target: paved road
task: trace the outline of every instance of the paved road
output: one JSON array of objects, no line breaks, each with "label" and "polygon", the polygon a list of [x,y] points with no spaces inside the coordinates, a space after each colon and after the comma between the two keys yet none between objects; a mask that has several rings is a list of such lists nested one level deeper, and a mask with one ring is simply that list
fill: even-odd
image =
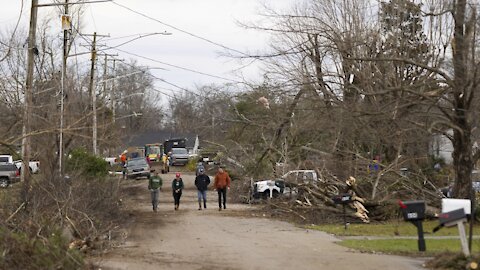
[{"label": "paved road", "polygon": [[358,269],[383,270],[387,269],[410,270],[422,269],[421,260],[395,256],[369,254],[355,252],[334,243],[339,240],[323,232],[302,229],[288,223],[264,218],[247,217],[248,206],[239,204],[227,204],[227,211],[219,211],[216,202],[216,194],[210,190],[208,194],[210,200],[207,210],[198,211],[195,192],[193,188],[193,176],[183,175],[186,186],[179,211],[175,211],[169,186],[174,174],[170,174],[165,177],[166,184],[161,194],[161,201],[158,213],[152,212],[146,187],[146,180],[132,181],[127,184],[132,188],[137,188],[139,194],[128,199],[128,203],[136,210],[135,222],[129,230],[127,240],[124,245],[114,250],[101,260],[101,269],[123,269],[136,270],[165,269],[196,269],[200,270],[215,269],[347,269]]}]

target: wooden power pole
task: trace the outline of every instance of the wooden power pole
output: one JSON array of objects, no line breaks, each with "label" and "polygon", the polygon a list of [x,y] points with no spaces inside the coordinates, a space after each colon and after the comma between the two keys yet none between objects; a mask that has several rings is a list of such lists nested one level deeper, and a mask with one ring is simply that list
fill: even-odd
[{"label": "wooden power pole", "polygon": [[[60,119],[59,142],[59,154],[58,158],[59,166],[59,171],[60,175],[63,175],[63,159],[64,153],[63,155],[64,150],[63,141],[64,116],[64,101],[65,81],[67,65],[68,49],[68,31],[67,26],[63,32],[63,46],[62,69],[61,79],[60,112]],[[68,7],[68,0],[65,0],[65,4],[64,9],[65,13],[64,15],[66,20],[68,20],[68,24],[70,24],[70,19],[69,21],[68,15],[69,10]]]},{"label": "wooden power pole", "polygon": [[36,46],[36,36],[38,0],[32,0],[31,12],[29,30],[27,64],[26,86],[24,93],[24,112],[23,127],[22,150],[22,162],[21,179],[24,184],[24,199],[27,205],[28,201],[28,193],[30,189],[30,172],[29,168],[30,150],[31,123],[33,103],[33,84],[34,58],[36,53],[38,53]]},{"label": "wooden power pole", "polygon": [[91,97],[92,107],[92,151],[95,156],[97,153],[97,124],[96,101],[96,87],[94,87],[95,70],[96,54],[97,54],[96,49],[96,41],[97,35],[94,31],[93,38],[91,54],[91,67],[90,74],[89,93]]}]

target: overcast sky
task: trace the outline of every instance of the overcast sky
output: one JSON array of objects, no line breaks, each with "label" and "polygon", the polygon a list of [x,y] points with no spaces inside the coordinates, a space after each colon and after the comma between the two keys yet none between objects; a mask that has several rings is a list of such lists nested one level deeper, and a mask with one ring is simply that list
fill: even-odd
[{"label": "overcast sky", "polygon": [[[129,59],[135,59],[142,65],[165,68],[165,70],[153,70],[154,75],[178,86],[191,89],[197,84],[221,83],[228,81],[184,70],[163,64],[164,63],[233,80],[240,80],[231,71],[242,67],[238,61],[219,56],[219,52],[225,52],[225,49],[201,39],[205,39],[239,51],[248,51],[253,52],[266,49],[268,34],[244,29],[238,26],[236,21],[248,22],[262,19],[258,15],[262,8],[262,3],[282,9],[292,5],[297,0],[115,0],[115,3],[98,3],[88,5],[82,19],[83,23],[82,32],[87,33],[109,34],[111,37],[99,43],[114,46],[133,38],[120,38],[120,37],[142,33],[166,32],[172,35],[156,35],[142,38],[120,47],[124,52],[113,50],[107,52],[112,53],[119,53],[118,58]],[[13,27],[20,12],[21,0],[0,0],[2,8],[0,12],[0,28],[3,32]],[[248,79],[259,79],[261,75],[258,70],[258,65],[252,65],[241,70]],[[22,24],[26,28],[30,14],[31,1],[24,0]],[[58,12],[56,8],[50,7],[41,7],[39,17],[51,16],[55,17]],[[60,31],[60,21],[53,21],[49,24],[53,31]],[[170,85],[157,81],[156,86],[162,88],[175,89]],[[40,3],[50,3],[54,0],[39,0]],[[154,59],[155,61],[148,60],[144,58]],[[88,60],[84,63],[88,67]],[[176,28],[170,27],[164,24],[170,25]]]}]

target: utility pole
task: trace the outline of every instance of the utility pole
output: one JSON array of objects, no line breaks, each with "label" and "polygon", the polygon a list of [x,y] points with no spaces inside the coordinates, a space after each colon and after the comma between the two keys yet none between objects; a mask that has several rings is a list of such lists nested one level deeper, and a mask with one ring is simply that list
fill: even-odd
[{"label": "utility pole", "polygon": [[97,36],[96,32],[94,32],[93,37],[92,49],[91,54],[91,67],[90,76],[89,93],[91,97],[92,107],[92,151],[95,156],[97,153],[97,124],[96,101],[96,90],[94,87],[95,64],[96,58],[96,40]]},{"label": "utility pole", "polygon": [[108,59],[108,54],[105,54],[104,57],[104,64],[103,81],[103,97],[105,98],[107,91],[106,92],[107,84],[107,80],[106,82],[107,77],[107,73],[108,71],[107,67],[108,67],[107,63]]},{"label": "utility pole", "polygon": [[24,112],[23,127],[22,150],[22,162],[21,179],[24,184],[24,190],[25,202],[28,202],[28,195],[30,188],[30,172],[29,168],[30,152],[31,121],[33,102],[33,82],[34,60],[36,49],[36,38],[37,16],[38,7],[37,9],[38,0],[32,0],[31,13],[29,29],[27,64],[26,86],[24,96]]},{"label": "utility pole", "polygon": [[112,124],[115,124],[116,120],[116,109],[115,92],[115,87],[116,69],[116,62],[119,61],[123,62],[125,60],[121,60],[113,59],[113,78],[111,88],[111,95],[110,100],[112,112]]},{"label": "utility pole", "polygon": [[70,28],[70,20],[68,17],[69,8],[68,10],[68,0],[65,0],[64,13],[65,18],[62,19],[67,20],[68,26],[63,25],[64,21],[62,20],[62,27],[64,27],[63,40],[63,52],[62,65],[61,82],[60,105],[60,120],[59,141],[59,158],[58,156],[59,164],[59,174],[63,176],[63,138],[64,116],[64,97],[65,81],[67,64],[68,50],[68,28]]},{"label": "utility pole", "polygon": [[91,98],[92,106],[92,153],[97,156],[97,121],[96,92],[96,88],[94,83],[95,75],[95,68],[97,53],[96,47],[97,37],[109,37],[109,35],[98,35],[94,31],[91,53],[91,68],[90,75],[89,90],[89,94]]},{"label": "utility pole", "polygon": [[[38,7],[43,7],[65,5],[65,14],[68,14],[68,8],[69,4],[67,0],[63,3],[38,4],[38,0],[32,0],[28,43],[27,66],[27,72],[24,95],[24,115],[22,131],[22,166],[21,181],[24,182],[26,200],[27,198],[30,187],[30,172],[29,168],[30,152],[31,121],[33,104],[33,83],[34,57],[38,52],[36,45],[36,37],[37,17]],[[63,144],[63,119],[64,77],[66,69],[67,47],[66,45],[68,41],[68,31],[64,30],[64,45],[61,90],[61,117],[59,142],[60,140],[59,155],[60,153],[59,161],[60,173],[62,172]],[[73,4],[81,4],[107,2],[111,2],[113,0],[95,0],[97,1],[70,3]]]},{"label": "utility pole", "polygon": [[[115,106],[116,104],[114,100],[115,98],[115,79],[112,80],[111,90],[111,94],[110,98],[112,113],[112,123],[115,124]],[[114,58],[113,63],[113,78],[115,78],[116,74],[116,61]]]},{"label": "utility pole", "polygon": [[107,87],[107,82],[109,81],[108,76],[108,61],[110,61],[114,62],[115,60],[114,58],[110,59],[108,59],[109,55],[111,57],[118,56],[118,54],[109,54],[105,53],[104,56],[104,63],[103,82],[103,100],[106,100],[107,92],[108,94]]}]

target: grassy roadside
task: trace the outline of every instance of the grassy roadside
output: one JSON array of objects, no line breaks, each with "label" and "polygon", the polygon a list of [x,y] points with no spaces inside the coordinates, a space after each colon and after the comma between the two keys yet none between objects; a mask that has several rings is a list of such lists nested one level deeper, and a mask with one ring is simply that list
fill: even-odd
[{"label": "grassy roadside", "polygon": [[[447,252],[452,253],[461,252],[460,239],[426,239],[427,252],[418,252],[417,235],[417,230],[415,226],[407,222],[394,222],[367,224],[350,224],[346,231],[341,224],[313,225],[307,228],[328,232],[344,239],[337,244],[364,252],[371,252],[403,255],[418,256],[433,256]],[[454,237],[458,236],[458,231],[457,227],[447,228],[443,228],[435,234],[431,233],[433,228],[439,223],[435,221],[426,221],[423,225],[425,233],[425,237]],[[474,239],[472,245],[473,252],[478,252],[480,249],[480,239]],[[365,239],[349,239],[349,236],[365,236]],[[480,225],[476,225],[473,232],[480,232]],[[395,237],[415,237],[412,239],[400,239]],[[468,226],[466,226],[467,234],[468,236]],[[383,238],[387,239],[376,239],[374,238]],[[373,239],[367,239],[371,236]]]},{"label": "grassy roadside", "polygon": [[[416,239],[373,239],[371,240],[347,239],[337,243],[340,244],[339,245],[365,252],[370,252],[416,256],[432,256],[447,252],[454,253],[461,252],[460,240],[456,239],[425,239],[427,252],[419,252],[417,241]],[[477,240],[472,243],[472,247],[474,251],[480,250],[480,242]]]},{"label": "grassy roadside", "polygon": [[[386,237],[401,236],[417,236],[417,230],[415,226],[408,222],[401,221],[399,222],[371,223],[369,224],[352,224],[348,225],[347,230],[345,230],[343,224],[337,224],[315,225],[307,226],[307,228],[323,231],[338,236],[382,236]],[[435,233],[432,233],[433,228],[438,225],[438,221],[423,221],[423,227],[425,236],[458,236],[458,231],[457,227],[443,228]],[[476,224],[474,227],[474,231],[476,234],[480,234],[480,224]],[[466,225],[466,231],[468,235],[469,228]]]}]

